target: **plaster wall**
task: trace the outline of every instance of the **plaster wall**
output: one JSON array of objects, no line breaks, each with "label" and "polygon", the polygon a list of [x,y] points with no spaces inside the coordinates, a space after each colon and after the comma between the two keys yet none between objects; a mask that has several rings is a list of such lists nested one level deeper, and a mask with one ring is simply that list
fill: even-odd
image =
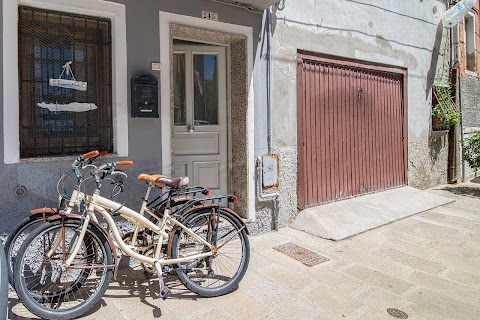
[{"label": "plaster wall", "polygon": [[[254,42],[253,55],[256,55],[258,41],[262,25],[262,15],[246,11],[242,9],[217,3],[209,0],[179,0],[175,1],[159,0],[142,0],[140,6],[138,0],[118,0],[114,2],[125,4],[127,43],[127,81],[121,89],[128,92],[128,112],[130,112],[130,78],[140,73],[151,73],[160,78],[160,72],[151,70],[151,62],[159,62],[159,47],[170,43],[160,43],[159,36],[159,11],[168,12],[195,17],[201,17],[202,10],[218,13],[219,21],[253,28]],[[0,193],[0,218],[4,221],[0,225],[0,233],[9,231],[19,220],[27,215],[32,208],[51,206],[56,206],[57,197],[56,190],[56,184],[62,170],[69,166],[74,157],[65,157],[60,159],[50,159],[46,161],[31,161],[8,165],[0,164],[0,177],[3,183]],[[124,193],[119,199],[131,208],[139,208],[141,197],[145,189],[144,183],[136,180],[136,176],[140,173],[160,173],[162,166],[161,119],[133,118],[128,116],[128,129],[129,159],[135,162],[135,166],[124,170],[130,177],[126,181],[128,193]],[[27,191],[24,196],[15,196],[15,187],[23,185]],[[3,128],[0,127],[0,158],[3,159]],[[3,99],[3,82],[0,86],[0,95]],[[254,74],[258,73],[257,66],[254,66]],[[262,95],[257,95],[255,99],[261,99]],[[0,66],[0,70],[3,76],[3,66]],[[0,4],[0,14],[4,0]],[[1,117],[5,106],[2,105]],[[0,46],[4,47],[2,39]]]},{"label": "plaster wall", "polygon": [[296,55],[298,49],[405,68],[407,69],[407,97],[406,105],[408,112],[407,126],[408,150],[408,184],[420,188],[426,188],[445,181],[446,159],[446,141],[431,138],[431,87],[437,68],[441,43],[445,36],[443,27],[439,24],[445,8],[445,2],[430,0],[421,1],[411,0],[406,1],[390,0],[377,1],[371,0],[329,0],[321,1],[297,0],[294,5],[288,2],[284,11],[276,11],[276,19],[274,27],[273,47],[273,147],[280,153],[281,194],[281,224],[286,224],[296,212],[296,196],[292,196],[296,189],[296,179],[287,179],[293,169],[296,173],[296,151],[297,138],[296,103]]},{"label": "plaster wall", "polygon": [[[480,81],[478,78],[470,76],[461,76],[460,82],[461,98],[462,115],[464,138],[467,138],[473,134],[476,130],[480,130],[480,102],[478,98],[480,90]],[[465,161],[465,176],[467,180],[474,174],[474,170],[470,168]]]}]

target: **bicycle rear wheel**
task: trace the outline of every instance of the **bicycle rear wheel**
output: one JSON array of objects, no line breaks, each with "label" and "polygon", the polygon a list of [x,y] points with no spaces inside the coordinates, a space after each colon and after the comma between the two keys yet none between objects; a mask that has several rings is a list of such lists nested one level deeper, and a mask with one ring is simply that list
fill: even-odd
[{"label": "bicycle rear wheel", "polygon": [[[8,281],[13,288],[15,288],[13,276],[14,266],[16,259],[17,253],[22,244],[32,231],[36,229],[43,220],[43,213],[38,215],[31,215],[25,218],[17,224],[8,237],[4,245],[6,257],[6,261],[8,269]],[[54,215],[54,213],[46,213],[45,216],[48,217]]]},{"label": "bicycle rear wheel", "polygon": [[[250,248],[247,233],[238,219],[227,211],[221,210],[219,214],[214,215],[211,208],[206,208],[193,213],[184,220],[183,224],[189,228],[199,237],[215,246],[217,251],[213,256],[184,263],[175,266],[177,275],[182,283],[190,290],[202,296],[210,297],[219,296],[230,292],[237,288],[247,269],[250,255]],[[173,259],[196,253],[204,252],[208,250],[204,244],[190,235],[183,229],[178,229],[175,234],[172,243],[171,255]],[[216,242],[213,232],[217,232]]]},{"label": "bicycle rear wheel", "polygon": [[[21,247],[18,252],[14,275],[17,293],[21,301],[31,312],[40,317],[48,319],[66,319],[78,317],[88,311],[102,296],[107,288],[112,275],[113,263],[113,253],[105,236],[95,225],[89,224],[80,249],[69,268],[64,268],[64,262],[78,241],[78,235],[81,225],[79,221],[72,221],[47,223],[32,232]],[[48,251],[53,251],[53,255],[47,256]]]}]

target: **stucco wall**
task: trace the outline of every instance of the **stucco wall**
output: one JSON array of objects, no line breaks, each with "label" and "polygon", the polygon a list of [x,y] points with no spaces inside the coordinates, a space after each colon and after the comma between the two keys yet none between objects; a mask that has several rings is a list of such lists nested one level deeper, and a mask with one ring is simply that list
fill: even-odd
[{"label": "stucco wall", "polygon": [[[464,134],[464,138],[468,138],[475,130],[480,130],[480,101],[478,98],[480,91],[480,81],[478,78],[470,76],[462,76],[460,80],[461,100],[462,114],[462,118]],[[467,179],[471,177],[474,172],[468,165],[465,161],[465,175]]]},{"label": "stucco wall", "polygon": [[[128,91],[128,103],[130,107],[130,80],[134,75],[147,72],[159,77],[161,73],[151,70],[151,62],[159,62],[159,51],[160,45],[169,45],[169,43],[160,44],[159,35],[159,11],[168,12],[196,17],[201,17],[202,10],[217,12],[220,21],[253,28],[254,55],[256,55],[258,39],[260,33],[262,21],[262,15],[231,6],[224,5],[207,0],[180,0],[172,1],[142,0],[140,5],[138,0],[118,0],[113,2],[125,4],[126,13],[127,53],[128,64],[127,69],[128,81],[122,89]],[[3,221],[0,225],[0,233],[7,232],[23,217],[33,208],[56,205],[57,198],[55,187],[61,170],[67,168],[71,161],[64,161],[32,162],[9,165],[0,164],[0,177],[3,183],[0,195],[0,217]],[[126,205],[132,208],[138,208],[141,200],[141,195],[145,189],[144,184],[137,181],[136,176],[140,173],[158,173],[162,167],[161,158],[162,154],[161,135],[161,119],[133,118],[128,118],[129,131],[129,154],[128,159],[135,160],[135,166],[126,170],[129,175],[126,188],[129,192],[123,195]],[[18,185],[26,186],[27,192],[23,197],[15,196],[14,191]],[[3,159],[3,121],[0,121],[0,158]],[[255,95],[261,104],[262,95]],[[3,95],[2,86],[0,84],[0,96]],[[255,65],[254,74],[258,72]],[[0,6],[1,11],[3,0]]]},{"label": "stucco wall", "polygon": [[[274,147],[281,155],[281,175],[291,176],[290,170],[296,170],[296,152],[288,152],[292,149],[296,150],[297,137],[296,114],[296,54],[298,49],[348,58],[407,68],[408,72],[407,84],[408,136],[408,184],[422,189],[445,182],[447,141],[431,138],[431,85],[437,69],[438,51],[444,31],[442,26],[438,26],[441,16],[445,10],[445,5],[442,1],[354,0],[328,0],[320,1],[298,0],[294,4],[287,2],[285,10],[276,12],[273,42],[273,99]],[[291,197],[295,202],[296,179],[286,179],[281,186],[281,202],[285,203],[280,212],[281,223],[286,224],[296,212],[296,205],[290,205]]]}]

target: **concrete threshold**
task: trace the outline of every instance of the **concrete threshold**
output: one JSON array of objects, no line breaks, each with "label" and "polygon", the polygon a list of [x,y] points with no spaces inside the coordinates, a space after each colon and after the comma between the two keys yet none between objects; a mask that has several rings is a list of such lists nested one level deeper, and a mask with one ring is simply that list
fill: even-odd
[{"label": "concrete threshold", "polygon": [[300,212],[292,224],[293,228],[330,240],[339,241],[413,215],[453,202],[454,200],[433,194],[429,192],[407,186],[394,189],[340,201],[306,209]]}]

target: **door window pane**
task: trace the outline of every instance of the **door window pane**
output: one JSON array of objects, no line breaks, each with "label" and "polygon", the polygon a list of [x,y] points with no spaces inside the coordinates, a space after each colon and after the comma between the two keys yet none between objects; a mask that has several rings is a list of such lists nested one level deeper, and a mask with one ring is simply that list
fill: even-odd
[{"label": "door window pane", "polygon": [[174,59],[173,64],[174,98],[174,125],[186,125],[186,97],[185,90],[186,92],[185,81],[185,54],[174,54],[173,59]]},{"label": "door window pane", "polygon": [[217,56],[209,54],[196,54],[193,56],[194,98],[194,125],[198,126],[199,125],[218,124],[218,86],[217,63]]}]

